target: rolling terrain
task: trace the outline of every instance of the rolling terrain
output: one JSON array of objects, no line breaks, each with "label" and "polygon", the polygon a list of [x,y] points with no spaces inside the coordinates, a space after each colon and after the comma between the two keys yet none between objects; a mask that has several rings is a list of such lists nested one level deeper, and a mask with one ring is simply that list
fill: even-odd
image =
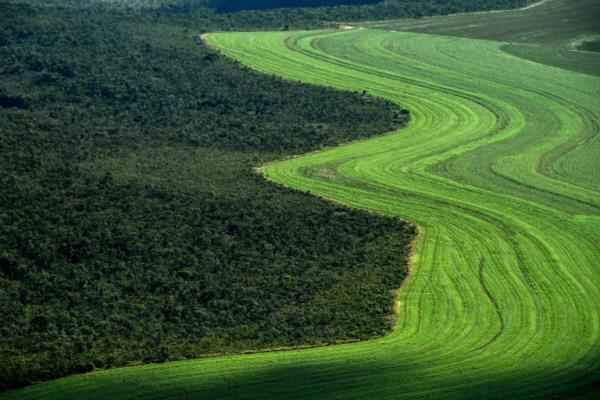
[{"label": "rolling terrain", "polygon": [[[396,130],[407,121],[409,113],[391,102],[360,94],[266,77],[213,52],[197,35],[181,27],[182,18],[165,18],[162,24],[112,10],[38,8],[0,3],[6,18],[0,19],[0,59],[9,61],[0,66],[0,268],[0,392],[86,371],[264,349],[338,342],[381,336],[390,331],[397,285],[404,278],[414,229],[403,222],[323,201],[315,197],[270,184],[252,170],[259,164]],[[87,38],[74,44],[73,38]]]},{"label": "rolling terrain", "polygon": [[542,0],[518,10],[464,13],[447,16],[437,16],[418,19],[407,19],[369,22],[358,24],[365,27],[389,30],[409,31],[422,33],[437,34],[484,39],[503,42],[503,50],[530,60],[593,75],[600,75],[600,52],[596,51],[587,51],[595,49],[599,42],[600,5],[595,0],[581,0],[576,2],[568,0]]},{"label": "rolling terrain", "polygon": [[[372,94],[398,103],[412,112],[413,120],[407,128],[387,135],[262,166],[262,171],[269,180],[345,204],[414,222],[420,226],[410,274],[399,293],[396,329],[385,338],[338,346],[207,359],[111,370],[58,380],[5,394],[6,399],[70,398],[127,398],[296,399],[536,398],[597,397],[600,374],[600,283],[597,275],[600,264],[600,150],[600,79],[594,72],[595,55],[579,59],[577,68],[565,64],[563,47],[580,37],[579,32],[561,32],[562,40],[543,45],[546,64],[519,57],[501,41],[474,39],[441,30],[429,33],[401,32],[398,24],[392,30],[363,28],[335,31],[229,33],[211,34],[207,40],[226,54],[255,69],[294,80]],[[556,7],[575,7],[582,3],[557,0],[515,13],[541,12]],[[503,17],[503,12],[486,15],[489,20]]]}]

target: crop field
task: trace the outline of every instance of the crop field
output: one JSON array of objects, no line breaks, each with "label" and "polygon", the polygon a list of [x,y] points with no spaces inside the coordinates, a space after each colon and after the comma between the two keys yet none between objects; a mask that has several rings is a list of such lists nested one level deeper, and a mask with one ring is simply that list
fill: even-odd
[{"label": "crop field", "polygon": [[600,7],[596,0],[542,0],[534,3],[525,9],[496,12],[465,13],[448,16],[437,16],[419,19],[366,22],[359,25],[364,27],[388,30],[394,30],[484,39],[503,42],[503,50],[530,60],[589,74],[600,75],[600,52],[578,51],[596,47],[599,39]]},{"label": "crop field", "polygon": [[[397,102],[411,111],[412,121],[407,128],[379,137],[262,166],[262,172],[270,180],[341,203],[414,222],[419,228],[410,275],[399,292],[395,330],[384,338],[337,346],[212,358],[110,370],[53,381],[5,394],[2,399],[193,399],[413,399],[426,398],[463,399],[598,398],[600,374],[600,127],[600,77],[527,60],[505,50],[507,43],[447,35],[401,31],[398,24],[392,30],[359,28],[334,31],[227,33],[210,34],[207,40],[222,52],[255,69],[294,80],[367,93]],[[546,44],[544,57],[566,57],[559,51],[569,34],[563,33],[564,41]],[[556,0],[537,6],[538,11],[568,4],[581,4]],[[596,62],[595,53],[579,62]]]}]

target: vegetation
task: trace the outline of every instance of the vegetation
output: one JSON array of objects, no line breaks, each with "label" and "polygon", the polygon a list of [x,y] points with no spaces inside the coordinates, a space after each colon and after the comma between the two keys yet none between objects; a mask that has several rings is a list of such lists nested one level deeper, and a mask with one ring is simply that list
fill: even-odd
[{"label": "vegetation", "polygon": [[[273,364],[292,375],[296,365],[303,361],[311,366],[304,379],[284,378],[265,388],[273,397],[301,398],[312,389],[326,399],[333,390],[336,397],[377,398],[552,398],[586,394],[591,398],[599,396],[595,383],[600,369],[600,314],[597,307],[600,291],[597,269],[600,264],[600,172],[596,162],[600,149],[597,121],[600,115],[600,78],[522,60],[503,51],[503,43],[409,33],[357,29],[348,31],[253,34],[214,34],[209,39],[226,53],[255,68],[308,82],[320,82],[351,90],[368,86],[370,93],[407,105],[415,117],[411,125],[400,133],[269,165],[262,170],[270,179],[348,204],[415,221],[421,227],[413,274],[400,292],[399,328],[386,340],[342,348],[336,353],[324,351],[247,360],[254,372],[252,376],[238,375],[240,392],[246,380],[254,382],[269,374]],[[198,367],[232,372],[228,364],[211,365],[198,363]],[[310,385],[316,377],[336,384]],[[268,54],[287,54],[275,59]],[[549,9],[561,2],[548,2]]]},{"label": "vegetation", "polygon": [[412,229],[401,222],[329,204],[313,197],[270,185],[251,170],[263,162],[392,130],[405,123],[408,113],[394,104],[356,93],[348,93],[268,78],[217,55],[203,44],[197,32],[171,24],[154,24],[151,16],[129,15],[112,12],[42,9],[1,4],[0,137],[0,323],[0,383],[1,389],[97,368],[196,357],[207,354],[365,338],[389,331],[394,298],[392,291],[402,281]]},{"label": "vegetation", "polygon": [[[0,23],[0,54],[2,58],[0,93],[1,185],[6,188],[0,195],[0,285],[2,322],[0,344],[0,390],[77,372],[141,362],[161,361],[260,348],[324,343],[382,335],[390,326],[393,297],[389,289],[398,286],[405,272],[406,247],[413,230],[400,222],[334,206],[304,195],[269,185],[250,171],[263,162],[366,137],[398,128],[407,121],[408,112],[388,102],[376,101],[362,92],[344,93],[267,78],[216,55],[199,40],[199,33],[214,30],[281,26],[282,21],[308,26],[322,24],[335,11],[339,17],[365,17],[371,8],[329,8],[307,11],[299,21],[293,11],[250,11],[246,13],[216,13],[214,2],[194,1],[194,7],[163,1],[127,2],[119,11],[118,4],[59,0],[28,3],[74,6],[67,9],[29,6],[21,2],[2,2],[3,17]],[[401,15],[449,11],[433,1],[428,5],[406,4]],[[481,1],[474,7],[497,7],[508,2]]]},{"label": "vegetation", "polygon": [[[389,19],[394,18],[415,18],[435,15],[519,7],[529,4],[532,0],[393,0],[378,1],[362,0],[357,3],[376,3],[356,5],[357,1],[348,0],[183,0],[3,0],[18,3],[26,2],[45,6],[50,5],[97,9],[117,9],[148,13],[159,19],[165,19],[169,14],[176,15],[178,24],[188,24],[197,29],[199,25],[203,30],[214,31],[232,30],[297,29],[324,27],[331,27],[340,22]],[[314,5],[324,5],[317,7],[287,7],[291,4],[295,6]]]},{"label": "vegetation", "polygon": [[598,24],[600,20],[600,13],[597,1],[591,0],[578,1],[576,6],[570,1],[554,1],[551,6],[538,2],[523,10],[508,11],[495,15],[492,19],[487,13],[473,13],[414,20],[393,20],[362,23],[361,26],[386,30],[397,30],[475,38],[505,42],[503,50],[523,58],[542,63],[592,75],[600,75],[600,54],[591,53],[598,47]]},{"label": "vegetation", "polygon": [[[347,204],[414,221],[421,227],[412,273],[400,292],[398,326],[391,335],[377,340],[313,349],[206,359],[106,371],[50,382],[4,395],[10,399],[111,397],[117,399],[162,397],[167,398],[375,398],[543,398],[598,397],[595,381],[600,367],[598,300],[600,296],[597,267],[600,263],[600,219],[598,154],[599,78],[530,62],[506,53],[499,42],[379,30],[358,29],[342,31],[212,34],[208,40],[227,54],[259,70],[297,80],[325,84],[353,91],[367,88],[368,92],[409,106],[415,119],[401,132],[271,164],[261,169],[270,179]],[[553,0],[538,7],[553,8],[563,0]]]},{"label": "vegetation", "polygon": [[579,50],[587,52],[591,52],[600,53],[600,39],[597,37],[590,40],[585,40],[580,43],[577,48]]},{"label": "vegetation", "polygon": [[[279,0],[253,0],[249,1],[227,0],[215,3],[214,8],[206,8],[206,4],[199,3],[195,0],[176,0],[157,8],[163,12],[198,14],[208,16],[211,20],[218,21],[222,31],[226,27],[262,29],[269,28],[292,29],[322,27],[330,27],[342,22],[389,19],[394,18],[416,18],[427,16],[497,9],[506,9],[520,7],[529,4],[532,0],[472,0],[467,2],[463,0],[391,0],[375,2],[375,4],[327,6],[294,8],[287,7],[277,8],[284,4],[301,5],[321,5],[351,3],[351,1],[321,0],[301,0],[297,1]],[[360,1],[360,3],[374,3],[371,1]]]},{"label": "vegetation", "polygon": [[214,7],[219,11],[231,12],[233,11],[259,9],[263,10],[267,9],[288,8],[315,7],[337,6],[341,5],[352,6],[377,3],[381,2],[383,0],[284,0],[246,0],[242,1],[238,0],[218,0],[214,2]]},{"label": "vegetation", "polygon": [[[163,361],[201,354],[380,335],[390,327],[391,291],[400,282],[411,229],[400,222],[318,201],[315,197],[268,185],[249,169],[264,162],[377,133],[404,124],[405,111],[367,96],[362,90],[410,106],[416,120],[403,132],[277,163],[262,169],[269,179],[351,205],[418,222],[421,232],[414,261],[414,272],[401,291],[397,328],[390,336],[369,342],[307,350],[217,358],[106,371],[52,382],[4,394],[4,398],[146,398],[194,398],[201,394],[216,398],[398,398],[533,397],[598,395],[593,383],[598,371],[598,245],[600,234],[597,157],[598,78],[530,63],[508,55],[501,43],[369,30],[210,35],[211,42],[252,67],[289,78],[352,90],[344,93],[286,82],[255,74],[215,54],[198,41],[196,33],[222,23],[193,16],[42,9],[5,4],[0,49],[3,61],[0,100],[2,167],[0,209],[1,370],[7,385],[134,361]],[[537,9],[548,13],[567,2],[554,0]],[[549,65],[561,64],[556,51],[543,53]]]}]

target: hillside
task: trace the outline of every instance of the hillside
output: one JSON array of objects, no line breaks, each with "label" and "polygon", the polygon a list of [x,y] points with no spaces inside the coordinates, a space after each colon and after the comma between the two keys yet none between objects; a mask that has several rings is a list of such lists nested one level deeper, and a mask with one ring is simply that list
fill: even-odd
[{"label": "hillside", "polygon": [[207,30],[212,26],[213,30],[250,29],[262,30],[267,29],[332,27],[341,21],[359,21],[401,18],[410,18],[487,10],[498,10],[516,8],[531,4],[534,0],[388,0],[381,1],[367,0],[228,0],[3,0],[17,4],[25,3],[41,6],[119,10],[148,13],[156,15],[170,14],[191,17],[185,22],[181,19],[179,23],[193,24]]},{"label": "hillside", "polygon": [[361,26],[372,28],[476,38],[505,42],[503,49],[510,53],[529,60],[594,75],[600,75],[600,55],[598,49],[599,38],[598,33],[598,24],[600,20],[600,5],[595,0],[580,0],[576,4],[572,1],[555,1],[534,3],[526,9],[497,13],[491,19],[488,13],[479,13],[461,14],[444,17],[434,17],[419,19],[407,19],[362,23]]},{"label": "hillside", "polygon": [[398,106],[358,93],[347,93],[288,82],[257,74],[216,54],[200,41],[200,32],[177,26],[179,20],[108,11],[53,9],[2,4],[3,16],[0,21],[0,153],[0,361],[0,388],[4,389],[95,369],[285,346],[322,344],[381,335],[389,330],[395,290],[403,278],[412,228],[401,222],[332,205],[316,198],[270,185],[252,171],[261,163],[390,131],[405,123],[409,114]]},{"label": "hillside", "polygon": [[[95,371],[3,393],[1,399],[359,398],[363,399],[596,398],[600,363],[600,283],[596,277],[600,263],[600,183],[598,130],[600,87],[595,49],[599,13],[594,1],[549,0],[522,10],[362,23],[360,29],[289,31],[294,27],[335,26],[333,16],[357,20],[381,15],[382,5],[221,12],[159,1],[141,9],[48,7],[1,4],[8,17],[0,21],[0,75],[0,149],[2,153],[0,207],[0,367],[3,389],[82,372]],[[389,6],[395,16],[418,16],[449,12],[458,2],[423,2],[423,8]],[[243,355],[237,353],[342,343],[355,343]],[[200,40],[201,32],[246,29],[254,32],[213,33]],[[487,9],[484,2],[473,2],[457,10]]]},{"label": "hillside", "polygon": [[291,8],[312,7],[327,7],[343,5],[352,6],[378,3],[384,0],[288,0],[284,1],[280,0],[248,0],[244,1],[236,0],[218,0],[214,2],[213,7],[221,12],[227,12],[244,10],[263,9]]}]

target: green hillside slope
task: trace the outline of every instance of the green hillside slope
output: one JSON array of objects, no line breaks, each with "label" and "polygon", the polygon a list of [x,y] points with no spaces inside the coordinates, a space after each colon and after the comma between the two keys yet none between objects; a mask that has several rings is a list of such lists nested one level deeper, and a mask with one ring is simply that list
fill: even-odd
[{"label": "green hillside slope", "polygon": [[421,19],[406,19],[364,23],[360,26],[389,30],[395,30],[476,38],[505,42],[504,50],[530,60],[594,75],[600,75],[600,55],[596,46],[600,39],[598,35],[600,22],[600,2],[593,0],[542,0],[523,9],[501,12],[464,13],[442,17],[429,17]]},{"label": "green hillside slope", "polygon": [[502,42],[382,30],[354,29],[342,31],[213,34],[208,38],[212,45],[255,69],[297,80],[351,90],[364,90],[408,107],[415,117],[407,129],[388,135],[267,165],[261,169],[268,179],[352,206],[416,222],[420,228],[411,273],[400,292],[396,330],[385,338],[359,343],[314,349],[217,358],[107,371],[50,382],[4,395],[9,399],[67,398],[162,399],[208,398],[213,399],[431,399],[512,399],[597,397],[600,372],[600,278],[600,179],[599,156],[600,78],[529,61],[504,51]]}]

